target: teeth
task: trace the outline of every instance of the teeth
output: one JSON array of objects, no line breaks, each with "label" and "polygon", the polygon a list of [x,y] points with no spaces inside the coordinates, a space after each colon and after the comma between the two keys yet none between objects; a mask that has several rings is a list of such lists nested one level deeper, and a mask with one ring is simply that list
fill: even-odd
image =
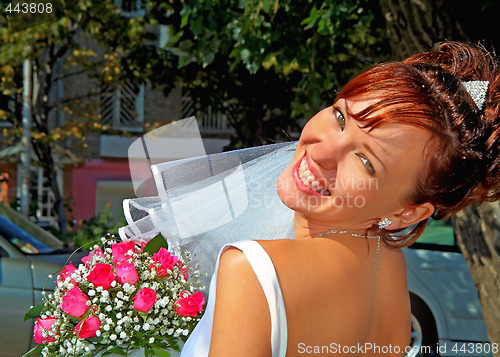
[{"label": "teeth", "polygon": [[302,182],[307,186],[314,191],[319,193],[323,195],[329,196],[330,192],[322,187],[321,186],[318,180],[312,173],[309,169],[307,165],[305,157],[304,157],[299,166],[299,176]]}]

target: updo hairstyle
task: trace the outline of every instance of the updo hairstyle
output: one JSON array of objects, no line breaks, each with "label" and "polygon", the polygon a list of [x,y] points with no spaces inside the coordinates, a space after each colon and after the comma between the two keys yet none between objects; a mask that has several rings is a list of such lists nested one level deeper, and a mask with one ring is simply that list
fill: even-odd
[{"label": "updo hairstyle", "polygon": [[[500,103],[500,75],[497,62],[493,55],[482,47],[454,42],[444,42],[434,50],[413,56],[401,62],[394,62],[377,65],[351,80],[336,97],[346,99],[369,98],[374,101],[359,113],[348,113],[369,130],[388,123],[401,123],[423,128],[433,133],[433,139],[427,145],[427,165],[416,180],[414,190],[407,195],[408,202],[416,204],[428,202],[434,205],[435,211],[431,218],[438,220],[445,219],[473,202],[494,201],[500,199],[500,121],[499,117]],[[385,241],[402,247],[411,244],[420,236],[427,224],[427,220],[417,223],[410,233],[397,239],[389,238],[389,231],[381,230],[375,225],[369,230],[384,234]],[[462,83],[468,81],[489,81],[484,105],[479,109]]]}]

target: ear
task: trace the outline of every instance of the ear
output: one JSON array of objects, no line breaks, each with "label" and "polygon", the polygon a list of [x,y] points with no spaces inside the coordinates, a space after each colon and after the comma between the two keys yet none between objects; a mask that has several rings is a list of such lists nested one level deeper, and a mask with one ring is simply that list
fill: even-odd
[{"label": "ear", "polygon": [[401,212],[393,215],[394,219],[391,219],[392,223],[387,229],[398,229],[405,228],[424,220],[430,217],[434,213],[435,207],[430,203],[426,202],[421,204],[415,205],[410,206],[406,208]]}]

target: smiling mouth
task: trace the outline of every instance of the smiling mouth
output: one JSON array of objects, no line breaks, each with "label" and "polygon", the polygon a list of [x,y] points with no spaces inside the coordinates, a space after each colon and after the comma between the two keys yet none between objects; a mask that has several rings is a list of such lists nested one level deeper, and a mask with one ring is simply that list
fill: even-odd
[{"label": "smiling mouth", "polygon": [[301,160],[298,166],[298,177],[303,184],[308,188],[313,191],[321,195],[327,196],[331,195],[330,191],[324,187],[320,184],[320,180],[311,172],[307,163],[305,155]]}]

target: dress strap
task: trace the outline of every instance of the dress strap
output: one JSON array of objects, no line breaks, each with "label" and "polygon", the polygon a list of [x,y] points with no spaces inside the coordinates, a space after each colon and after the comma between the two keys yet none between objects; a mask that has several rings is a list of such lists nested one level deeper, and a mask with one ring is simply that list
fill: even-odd
[{"label": "dress strap", "polygon": [[[271,344],[273,357],[285,357],[287,344],[287,324],[285,308],[282,294],[275,268],[271,259],[262,246],[257,241],[244,241],[235,243],[230,245],[240,250],[244,253],[257,277],[266,297],[269,307],[271,322]],[[230,246],[226,246],[223,249],[224,252]]]},{"label": "dress strap", "polygon": [[281,290],[275,269],[271,259],[267,253],[258,242],[247,240],[224,246],[220,252],[217,260],[215,270],[211,281],[208,300],[205,312],[202,318],[193,331],[183,348],[181,353],[181,357],[207,357],[210,348],[211,336],[212,331],[216,296],[217,273],[220,257],[228,248],[234,247],[242,251],[245,255],[257,277],[264,291],[269,308],[271,321],[271,339],[272,357],[285,357],[287,345],[287,323],[284,303]]}]

